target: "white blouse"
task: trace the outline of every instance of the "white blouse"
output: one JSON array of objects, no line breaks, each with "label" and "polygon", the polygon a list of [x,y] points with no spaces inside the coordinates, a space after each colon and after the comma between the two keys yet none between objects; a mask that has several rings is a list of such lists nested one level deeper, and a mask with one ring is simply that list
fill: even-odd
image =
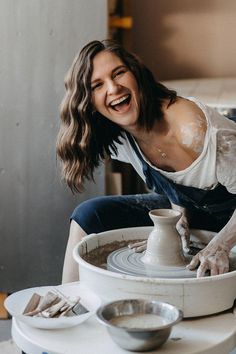
[{"label": "white blouse", "polygon": [[[207,128],[203,150],[200,155],[190,166],[183,170],[176,172],[169,172],[159,169],[151,164],[142,153],[137,144],[137,146],[144,160],[152,167],[171,180],[178,184],[204,189],[213,189],[219,183],[225,186],[230,193],[236,194],[236,123],[220,114],[214,109],[198,101],[196,98],[188,97],[188,99],[195,102],[204,113],[207,123]],[[117,143],[116,144],[118,155],[111,154],[111,157],[120,161],[126,162],[131,164],[143,180],[145,181],[145,177],[142,170],[142,165],[138,157],[130,144],[125,132],[121,139],[122,145]]]}]

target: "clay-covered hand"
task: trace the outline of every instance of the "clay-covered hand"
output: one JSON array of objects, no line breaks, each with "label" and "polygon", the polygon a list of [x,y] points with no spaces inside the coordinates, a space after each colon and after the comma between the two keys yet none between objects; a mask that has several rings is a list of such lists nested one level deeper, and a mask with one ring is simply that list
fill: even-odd
[{"label": "clay-covered hand", "polygon": [[182,214],[181,218],[179,220],[176,225],[176,228],[181,237],[182,245],[184,252],[189,252],[190,235],[188,217],[186,208],[184,208],[175,204],[171,203],[173,209],[181,212]]},{"label": "clay-covered hand", "polygon": [[135,252],[140,253],[146,250],[147,246],[147,240],[141,240],[143,241],[139,241],[132,243],[128,244],[128,246],[129,248],[134,250]]},{"label": "clay-covered hand", "polygon": [[229,271],[229,251],[230,251],[229,247],[222,242],[218,239],[212,239],[207,246],[193,257],[191,263],[187,267],[188,269],[193,270],[198,267],[197,273],[197,277],[203,277],[208,270],[211,275],[216,275],[225,273]]},{"label": "clay-covered hand", "polygon": [[[187,215],[187,210],[184,208],[175,204],[171,203],[172,209],[179,211],[183,214],[182,215],[176,225],[176,228],[181,237],[183,251],[188,253],[189,249],[190,236],[189,225]],[[132,243],[129,244],[128,247],[136,252],[140,253],[146,250],[147,246],[147,240],[143,240]]]},{"label": "clay-covered hand", "polygon": [[182,214],[181,218],[179,220],[176,225],[176,228],[181,237],[183,251],[185,252],[189,252],[190,233],[189,229],[189,225],[187,217],[185,214]]},{"label": "clay-covered hand", "polygon": [[232,247],[236,245],[236,209],[227,224],[224,227],[208,244],[208,245],[195,256],[193,258],[191,262],[187,267],[191,270],[195,269],[199,265],[197,273],[197,277],[204,276],[205,272],[209,269],[211,275],[222,274],[229,271],[229,253]]}]

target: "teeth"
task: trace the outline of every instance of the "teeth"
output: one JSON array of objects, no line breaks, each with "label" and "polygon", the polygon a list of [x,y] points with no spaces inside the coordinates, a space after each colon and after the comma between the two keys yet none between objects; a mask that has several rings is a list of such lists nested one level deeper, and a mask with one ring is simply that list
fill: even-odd
[{"label": "teeth", "polygon": [[130,95],[126,95],[118,99],[111,102],[110,105],[113,106],[114,106],[122,102],[128,98],[129,96]]}]

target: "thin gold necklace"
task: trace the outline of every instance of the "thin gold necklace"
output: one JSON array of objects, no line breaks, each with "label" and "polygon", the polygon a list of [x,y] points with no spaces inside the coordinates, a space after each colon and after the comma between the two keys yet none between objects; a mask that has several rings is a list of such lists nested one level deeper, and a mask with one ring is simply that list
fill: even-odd
[{"label": "thin gold necklace", "polygon": [[162,158],[167,158],[167,154],[160,149],[158,147],[157,150],[160,154]]},{"label": "thin gold necklace", "polygon": [[[167,158],[167,154],[159,148],[155,147],[155,148],[163,159],[166,158]],[[139,147],[143,145],[142,144],[145,146],[147,146],[146,142],[145,142],[142,140],[141,139],[139,143],[137,143]]]}]

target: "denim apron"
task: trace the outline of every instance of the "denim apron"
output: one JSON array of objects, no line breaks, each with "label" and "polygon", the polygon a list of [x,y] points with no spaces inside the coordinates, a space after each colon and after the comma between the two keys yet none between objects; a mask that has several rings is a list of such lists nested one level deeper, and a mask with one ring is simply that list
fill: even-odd
[{"label": "denim apron", "polygon": [[192,217],[196,216],[200,217],[204,217],[209,220],[209,229],[215,230],[213,229],[219,230],[227,223],[236,207],[236,195],[228,192],[226,188],[223,185],[219,184],[212,190],[206,190],[194,187],[186,186],[178,184],[169,179],[151,166],[145,161],[140,153],[134,140],[130,134],[126,133],[129,141],[131,145],[141,162],[144,176],[146,180],[146,184],[148,188],[159,194],[166,195],[171,202],[187,209]]}]

